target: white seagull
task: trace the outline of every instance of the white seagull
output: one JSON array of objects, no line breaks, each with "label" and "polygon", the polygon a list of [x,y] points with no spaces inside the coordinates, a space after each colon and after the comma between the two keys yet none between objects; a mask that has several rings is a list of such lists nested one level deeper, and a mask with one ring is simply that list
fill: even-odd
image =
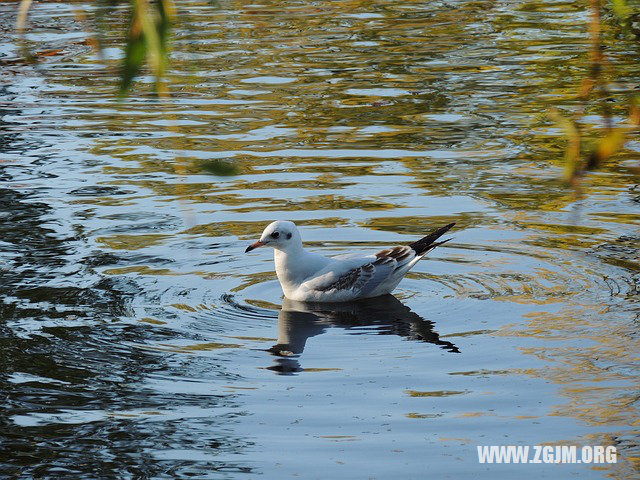
[{"label": "white seagull", "polygon": [[438,229],[410,245],[392,247],[370,255],[350,254],[328,257],[305,250],[296,225],[290,221],[275,221],[267,226],[258,241],[247,247],[245,253],[262,246],[269,246],[275,249],[275,262],[276,272],[285,296],[293,301],[314,302],[345,302],[384,295],[392,292],[407,272],[424,256],[436,247],[451,239],[435,242],[440,237],[456,224],[452,223]]}]

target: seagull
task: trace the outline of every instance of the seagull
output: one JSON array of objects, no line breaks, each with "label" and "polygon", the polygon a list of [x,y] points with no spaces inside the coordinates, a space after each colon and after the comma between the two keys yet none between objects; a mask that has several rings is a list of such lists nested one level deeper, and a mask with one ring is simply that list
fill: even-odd
[{"label": "seagull", "polygon": [[436,247],[450,240],[435,241],[456,224],[452,223],[437,229],[421,239],[408,245],[391,247],[370,255],[356,254],[347,254],[328,257],[304,249],[299,231],[292,221],[275,221],[266,227],[259,240],[246,248],[245,253],[263,246],[274,247],[274,254],[276,273],[284,294],[290,300],[306,302],[345,302],[375,297],[391,293],[410,269],[424,256]]}]

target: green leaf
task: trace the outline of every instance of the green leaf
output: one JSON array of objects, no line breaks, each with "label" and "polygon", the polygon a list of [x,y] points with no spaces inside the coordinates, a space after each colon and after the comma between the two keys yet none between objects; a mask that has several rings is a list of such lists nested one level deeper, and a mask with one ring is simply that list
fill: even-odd
[{"label": "green leaf", "polygon": [[131,0],[132,9],[131,18],[131,24],[128,35],[121,77],[120,96],[127,94],[135,77],[139,74],[146,62],[155,77],[156,83],[156,92],[159,96],[164,92],[161,81],[165,73],[168,62],[168,47],[169,31],[175,15],[175,10],[172,0],[162,0],[152,3],[147,0]]},{"label": "green leaf", "polygon": [[144,34],[140,24],[138,14],[135,9],[132,15],[131,24],[128,33],[125,55],[123,62],[121,75],[120,94],[122,96],[127,94],[135,77],[138,75],[144,64],[147,52],[147,48]]},{"label": "green leaf", "polygon": [[614,14],[619,18],[623,20],[627,20],[633,13],[633,9],[627,4],[626,0],[611,0],[612,8]]}]

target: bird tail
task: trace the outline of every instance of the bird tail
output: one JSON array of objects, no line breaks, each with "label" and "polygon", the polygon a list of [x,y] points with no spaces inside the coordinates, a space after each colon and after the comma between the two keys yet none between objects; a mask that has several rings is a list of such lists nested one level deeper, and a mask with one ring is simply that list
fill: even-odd
[{"label": "bird tail", "polygon": [[451,223],[447,225],[436,230],[428,235],[417,241],[409,245],[416,253],[416,256],[420,256],[425,254],[436,247],[443,244],[447,242],[452,239],[447,239],[443,241],[437,242],[435,241],[439,238],[455,225],[455,223]]}]

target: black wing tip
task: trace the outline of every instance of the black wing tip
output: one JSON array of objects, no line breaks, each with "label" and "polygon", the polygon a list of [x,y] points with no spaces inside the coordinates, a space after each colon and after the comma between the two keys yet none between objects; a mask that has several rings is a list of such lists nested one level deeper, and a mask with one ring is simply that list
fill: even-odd
[{"label": "black wing tip", "polygon": [[425,253],[430,250],[451,240],[450,238],[440,242],[435,241],[442,236],[457,223],[454,222],[437,229],[433,232],[419,240],[409,245],[416,253],[418,255]]},{"label": "black wing tip", "polygon": [[430,249],[444,244],[448,242],[454,238],[449,238],[435,243],[432,243],[430,247]]}]

